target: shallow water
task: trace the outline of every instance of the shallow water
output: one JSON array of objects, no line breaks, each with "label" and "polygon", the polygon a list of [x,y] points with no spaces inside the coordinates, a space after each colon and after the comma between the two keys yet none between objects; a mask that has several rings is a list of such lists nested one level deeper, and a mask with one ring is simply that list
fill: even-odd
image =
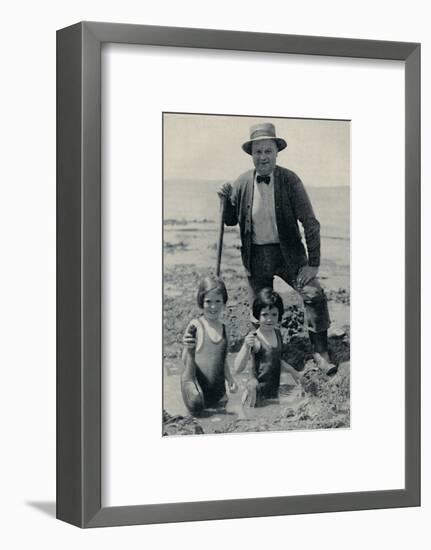
[{"label": "shallow water", "polygon": [[[166,179],[164,183],[163,191],[164,203],[164,220],[183,220],[187,221],[207,219],[216,222],[219,218],[219,200],[217,196],[217,191],[221,182],[197,180],[172,180]],[[306,188],[310,197],[315,214],[321,225],[323,235],[333,238],[349,239],[350,219],[350,188],[346,186],[336,187],[318,187],[308,184]]]},{"label": "shallow water", "polygon": [[[226,407],[219,409],[209,409],[201,416],[195,418],[206,433],[222,432],[224,427],[232,421],[238,419],[250,421],[260,419],[270,422],[279,415],[282,407],[289,407],[296,409],[304,400],[300,386],[295,385],[293,378],[288,373],[282,374],[279,399],[267,400],[263,406],[254,408],[242,407],[241,400],[249,374],[245,371],[234,377],[239,389],[235,394],[230,394]],[[185,416],[190,414],[187,410],[182,400],[180,385],[180,378],[182,370],[181,360],[164,360],[164,399],[163,408],[168,411],[170,415],[180,415]],[[229,358],[229,364],[233,363],[236,354],[232,354]]]}]

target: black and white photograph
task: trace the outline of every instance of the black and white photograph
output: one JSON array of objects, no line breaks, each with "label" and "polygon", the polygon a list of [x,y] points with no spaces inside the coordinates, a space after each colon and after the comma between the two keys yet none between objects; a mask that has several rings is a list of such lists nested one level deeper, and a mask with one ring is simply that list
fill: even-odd
[{"label": "black and white photograph", "polygon": [[350,121],[321,119],[164,112],[163,119],[163,436],[302,430],[347,429],[350,424]]}]

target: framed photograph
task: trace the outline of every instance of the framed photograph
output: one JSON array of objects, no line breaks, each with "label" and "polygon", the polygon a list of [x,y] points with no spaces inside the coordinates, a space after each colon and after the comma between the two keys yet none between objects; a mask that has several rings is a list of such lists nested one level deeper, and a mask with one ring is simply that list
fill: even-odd
[{"label": "framed photograph", "polygon": [[420,505],[420,44],[409,43],[85,22],[57,31],[57,518],[81,527],[93,527],[356,510]]}]

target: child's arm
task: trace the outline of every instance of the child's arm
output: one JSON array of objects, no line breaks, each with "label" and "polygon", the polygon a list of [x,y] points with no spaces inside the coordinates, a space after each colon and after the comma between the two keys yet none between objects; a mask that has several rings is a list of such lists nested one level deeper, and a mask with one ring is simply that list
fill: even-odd
[{"label": "child's arm", "polygon": [[242,346],[235,360],[234,367],[234,372],[238,373],[242,372],[245,368],[250,358],[251,353],[257,353],[260,348],[260,344],[256,337],[256,333],[249,333],[246,337]]},{"label": "child's arm", "polygon": [[250,357],[250,349],[247,345],[245,341],[244,342],[238,354],[235,359],[234,366],[234,372],[238,373],[242,372],[245,368]]},{"label": "child's arm", "polygon": [[231,373],[227,358],[226,356],[224,368],[224,373],[225,379],[228,385],[229,391],[231,393],[235,393],[238,389],[238,387]]},{"label": "child's arm", "polygon": [[281,360],[281,367],[284,372],[288,372],[294,379],[297,384],[299,384],[301,379],[301,376],[299,372],[286,362],[283,360]]}]

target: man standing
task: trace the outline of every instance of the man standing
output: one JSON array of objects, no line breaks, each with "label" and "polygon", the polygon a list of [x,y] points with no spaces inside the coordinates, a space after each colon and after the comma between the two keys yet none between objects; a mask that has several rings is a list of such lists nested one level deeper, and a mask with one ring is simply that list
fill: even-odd
[{"label": "man standing", "polygon": [[[309,334],[316,363],[326,374],[332,374],[337,368],[329,362],[327,332],[330,322],[326,297],[317,278],[320,261],[320,225],[314,214],[310,200],[300,179],[295,173],[276,164],[277,153],[287,147],[286,140],[276,136],[275,126],[270,123],[261,123],[251,127],[249,140],[243,144],[242,149],[252,157],[255,169],[242,174],[233,184],[226,183],[221,186],[218,194],[225,198],[225,224],[229,226],[239,224],[242,247],[242,257],[252,297],[264,287],[273,287],[273,277],[277,275],[299,292],[304,301]],[[307,254],[302,240],[297,221],[303,225]]]}]

